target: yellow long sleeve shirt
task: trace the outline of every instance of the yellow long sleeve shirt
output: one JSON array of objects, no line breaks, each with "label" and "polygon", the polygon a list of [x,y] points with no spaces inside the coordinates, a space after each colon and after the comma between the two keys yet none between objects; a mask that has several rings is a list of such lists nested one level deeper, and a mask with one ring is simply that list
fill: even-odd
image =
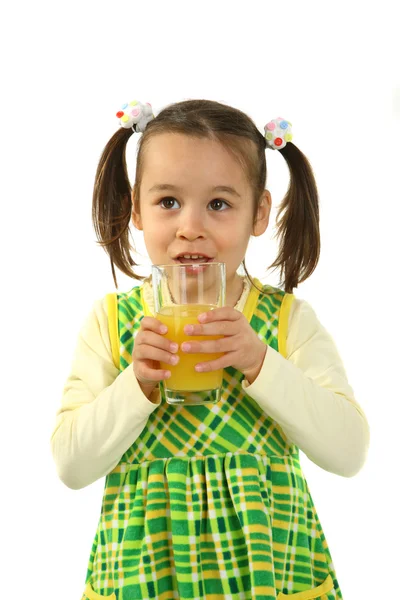
[{"label": "yellow long sleeve shirt", "polygon": [[[262,410],[280,425],[290,441],[298,446],[311,461],[330,472],[347,477],[354,476],[363,466],[368,450],[370,433],[366,416],[355,398],[333,339],[319,321],[313,309],[306,301],[295,297],[289,315],[286,358],[269,346],[259,375],[250,386],[246,379],[242,383],[243,389],[258,403]],[[55,426],[51,436],[51,449],[59,477],[71,489],[80,489],[108,474],[118,463],[121,457],[141,434],[151,413],[160,405],[160,393],[157,385],[149,400],[142,392],[131,365],[120,373],[113,362],[108,325],[106,297],[96,301],[79,334],[70,372],[62,394],[61,406],[57,412]],[[149,279],[144,282],[144,297],[149,308],[154,315],[151,284]],[[244,290],[235,308],[242,311],[250,288],[245,278]]]}]

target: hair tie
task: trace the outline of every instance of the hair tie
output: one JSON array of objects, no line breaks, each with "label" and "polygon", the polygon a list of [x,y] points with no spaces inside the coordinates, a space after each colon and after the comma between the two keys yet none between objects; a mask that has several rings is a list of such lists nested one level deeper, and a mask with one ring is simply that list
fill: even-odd
[{"label": "hair tie", "polygon": [[291,141],[293,137],[291,131],[292,124],[288,121],[284,120],[281,116],[277,118],[272,120],[264,126],[265,133],[265,137],[268,146],[272,149],[276,150],[276,149],[280,150],[285,147],[287,142]]},{"label": "hair tie", "polygon": [[121,110],[116,113],[117,119],[119,117],[120,125],[126,129],[131,128],[135,132],[139,132],[143,133],[149,121],[154,119],[150,102],[144,104],[135,100],[125,104],[121,108]]}]

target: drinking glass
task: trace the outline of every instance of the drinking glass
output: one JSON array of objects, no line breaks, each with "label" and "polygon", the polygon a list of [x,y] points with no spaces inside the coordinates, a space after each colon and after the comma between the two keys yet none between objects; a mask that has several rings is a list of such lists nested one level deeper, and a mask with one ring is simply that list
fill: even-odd
[{"label": "drinking glass", "polygon": [[184,326],[188,324],[198,324],[197,315],[225,305],[226,297],[226,278],[225,263],[213,262],[194,263],[159,265],[152,265],[152,281],[156,318],[168,327],[167,338],[177,343],[179,348],[177,354],[180,360],[176,366],[160,361],[160,368],[171,371],[171,377],[160,382],[161,393],[169,404],[180,405],[192,405],[216,403],[220,397],[220,390],[222,383],[223,369],[200,373],[195,370],[195,365],[200,362],[206,362],[219,358],[224,353],[186,353],[181,350],[181,344],[185,341],[221,339],[223,335],[205,336],[184,334]]}]

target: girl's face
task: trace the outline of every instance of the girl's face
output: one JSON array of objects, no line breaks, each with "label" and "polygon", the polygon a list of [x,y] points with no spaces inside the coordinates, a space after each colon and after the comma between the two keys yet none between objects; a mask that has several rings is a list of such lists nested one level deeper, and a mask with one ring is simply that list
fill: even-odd
[{"label": "girl's face", "polygon": [[[151,140],[146,150],[143,176],[140,191],[140,215],[133,212],[132,219],[136,228],[143,231],[146,248],[152,264],[174,264],[179,253],[202,254],[212,258],[214,262],[226,263],[227,300],[237,286],[239,278],[236,272],[245,255],[250,235],[260,235],[267,229],[272,198],[266,189],[258,214],[258,220],[253,232],[253,208],[250,188],[241,167],[220,143],[206,139],[197,139],[181,134],[160,134]],[[233,190],[214,190],[219,186],[227,186]],[[156,189],[160,185],[172,187],[168,189]]]}]

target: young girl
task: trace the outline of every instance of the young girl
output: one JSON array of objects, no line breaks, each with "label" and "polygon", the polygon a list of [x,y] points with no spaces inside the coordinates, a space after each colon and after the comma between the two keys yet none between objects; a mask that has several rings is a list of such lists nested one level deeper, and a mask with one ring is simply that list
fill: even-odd
[{"label": "young girl", "polygon": [[[160,600],[205,598],[217,600],[336,599],[342,597],[328,546],[299,461],[299,448],[322,469],[350,478],[363,467],[369,443],[369,427],[363,411],[356,401],[335,344],[308,303],[293,296],[293,289],[310,276],[318,263],[320,247],[318,194],[310,163],[292,142],[291,123],[280,118],[267,123],[264,136],[245,113],[215,101],[189,100],[166,107],[155,119],[150,106],[134,101],[117,112],[121,126],[106,145],[98,165],[93,196],[93,219],[98,238],[108,253],[116,287],[115,267],[143,283],[127,292],[108,295],[97,302],[82,329],[50,443],[60,479],[71,489],[80,489],[106,475],[100,518],[91,552],[82,600],[156,598]],[[212,310],[187,335],[205,336],[203,340],[173,348],[154,311],[151,277],[135,274],[128,237],[131,217],[135,227],[142,232],[152,264],[176,264],[187,254],[190,262],[209,260],[226,263],[226,306]],[[284,274],[283,289],[272,287],[250,277],[244,259],[250,235],[260,236],[268,226],[272,198],[266,187],[265,148],[279,149],[290,170],[290,185],[279,211],[280,249],[274,265]],[[173,406],[160,396],[159,381],[168,379],[171,372],[160,370],[160,360],[174,366],[184,351],[200,353],[223,352],[217,361],[199,363],[203,370],[225,369],[221,399],[215,405]],[[131,190],[125,159],[126,144],[134,131],[140,132],[135,184]],[[206,336],[224,335],[220,340],[206,340]],[[243,264],[245,276],[236,272]]]}]

